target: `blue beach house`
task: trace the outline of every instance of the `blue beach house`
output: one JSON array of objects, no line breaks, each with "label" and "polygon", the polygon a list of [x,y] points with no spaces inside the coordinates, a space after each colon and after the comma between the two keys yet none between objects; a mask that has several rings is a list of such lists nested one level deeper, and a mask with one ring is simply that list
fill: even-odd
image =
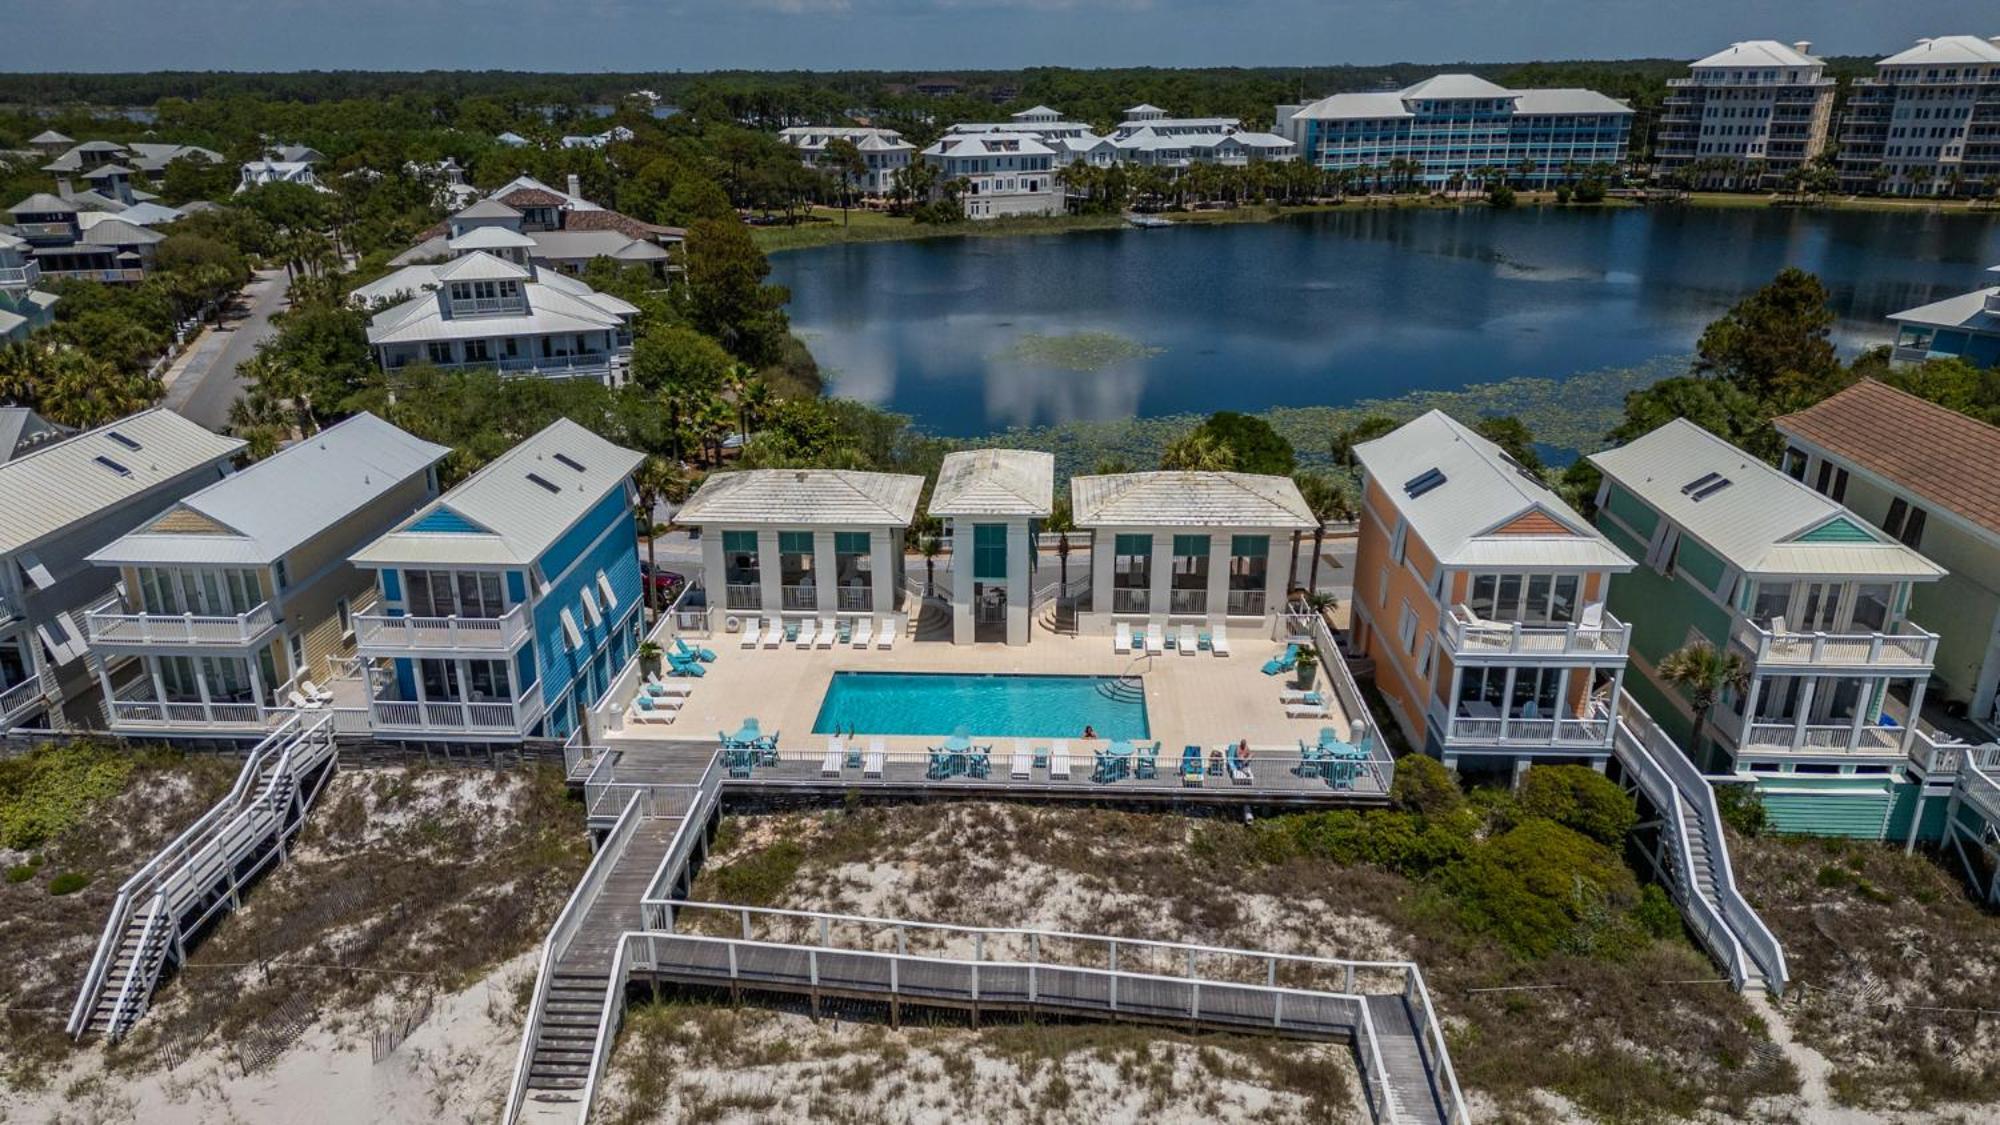
[{"label": "blue beach house", "polygon": [[357,646],[370,676],[370,725],[376,736],[392,739],[493,742],[565,737],[578,726],[578,717],[604,695],[619,667],[634,656],[644,624],[631,477],[643,455],[612,444],[571,421],[561,420],[522,442],[352,557],[355,565],[376,572],[380,609],[356,618]]}]

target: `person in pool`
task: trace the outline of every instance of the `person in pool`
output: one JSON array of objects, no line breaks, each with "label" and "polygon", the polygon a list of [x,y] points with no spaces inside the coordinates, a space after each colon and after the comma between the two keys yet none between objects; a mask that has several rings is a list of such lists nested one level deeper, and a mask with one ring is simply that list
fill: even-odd
[{"label": "person in pool", "polygon": [[1086,724],[1081,737],[1086,740],[1095,739],[1097,736],[1092,725]]}]

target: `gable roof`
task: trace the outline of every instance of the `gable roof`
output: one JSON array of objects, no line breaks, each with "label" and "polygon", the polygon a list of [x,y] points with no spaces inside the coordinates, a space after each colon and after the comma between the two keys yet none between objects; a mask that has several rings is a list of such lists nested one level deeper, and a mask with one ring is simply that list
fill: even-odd
[{"label": "gable roof", "polygon": [[8,208],[9,212],[15,214],[75,213],[78,209],[76,206],[57,196],[47,193],[35,193]]},{"label": "gable roof", "polygon": [[[115,505],[203,467],[231,457],[245,446],[244,440],[219,436],[165,409],[152,409],[68,438],[42,445],[0,466],[0,553],[10,553],[31,545],[73,523],[93,519]],[[103,456],[125,473],[96,461]],[[118,438],[139,444],[137,451]]]},{"label": "gable roof", "polygon": [[[1832,575],[1935,580],[1945,572],[1916,551],[1870,530],[1846,508],[1682,417],[1622,447],[1593,454],[1588,457],[1624,491],[1631,493],[1730,564],[1747,573],[1774,575]],[[1839,520],[1863,531],[1866,540],[1828,542],[1812,533]]]},{"label": "gable roof", "polygon": [[498,199],[488,198],[473,203],[452,215],[452,219],[520,218],[522,212]]},{"label": "gable roof", "polygon": [[1503,99],[1515,97],[1517,93],[1471,74],[1458,73],[1437,75],[1419,82],[1403,90],[1400,95],[1406,99]]},{"label": "gable roof", "polygon": [[1124,474],[1076,477],[1071,480],[1073,521],[1080,527],[1114,526],[1239,527],[1310,529],[1318,525],[1294,482],[1286,477],[1238,473],[1167,470]]},{"label": "gable roof", "polygon": [[1996,535],[2000,535],[2000,428],[1870,379],[1864,379],[1807,409],[1773,419],[1779,432],[1801,439],[1896,484],[1933,508],[1950,511]]},{"label": "gable roof", "polygon": [[[273,562],[381,498],[447,455],[450,449],[417,438],[364,411],[179,501],[169,512],[90,555],[90,561],[102,564],[193,563],[261,565]],[[214,530],[194,530],[205,520]]]},{"label": "gable roof", "polygon": [[617,446],[566,417],[524,440],[392,530],[350,557],[358,565],[446,564],[514,566],[530,565],[605,497],[619,489],[644,458],[642,454]]},{"label": "gable roof", "polygon": [[1822,66],[1822,60],[1804,53],[1793,46],[1773,40],[1766,39],[1738,42],[1725,49],[1691,63],[1693,69],[1730,68],[1764,68],[1773,67],[1796,68]]},{"label": "gable roof", "polygon": [[[1355,454],[1370,477],[1431,552],[1443,565],[1520,565],[1583,566],[1620,571],[1632,569],[1633,563],[1536,476],[1517,463],[1500,447],[1443,412],[1434,409],[1384,436],[1356,447]],[[1411,488],[1434,472],[1442,479],[1428,488]]]},{"label": "gable roof", "polygon": [[1920,39],[1911,47],[1878,61],[1877,65],[1951,65],[2000,63],[2000,44],[1972,35],[1952,35],[1940,37]]},{"label": "gable roof", "polygon": [[474,250],[437,268],[436,277],[440,281],[525,280],[530,278],[530,272],[520,265],[495,256],[482,250]]},{"label": "gable roof", "polygon": [[984,449],[951,452],[942,461],[928,511],[937,517],[992,516],[1021,516],[1044,519],[1051,513],[1053,499],[1054,457],[1052,453],[1006,449]]},{"label": "gable roof", "polygon": [[74,433],[73,429],[50,422],[27,407],[9,406],[0,408],[0,464],[12,460],[45,443],[60,439]]},{"label": "gable roof", "polygon": [[710,476],[674,517],[679,524],[816,525],[907,526],[913,519],[924,481],[920,476],[833,469],[766,469],[721,473]]}]

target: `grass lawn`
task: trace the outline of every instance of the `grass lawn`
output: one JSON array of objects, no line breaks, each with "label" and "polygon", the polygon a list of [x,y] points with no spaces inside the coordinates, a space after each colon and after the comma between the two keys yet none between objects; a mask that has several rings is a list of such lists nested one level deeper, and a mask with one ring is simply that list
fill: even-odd
[{"label": "grass lawn", "polygon": [[1112,229],[1124,225],[1121,215],[1026,216],[942,225],[914,223],[910,218],[857,209],[848,211],[845,222],[839,209],[814,208],[803,222],[794,226],[753,227],[753,236],[759,246],[768,253],[835,244],[908,240],[945,237],[987,237],[1059,233],[1074,230]]}]

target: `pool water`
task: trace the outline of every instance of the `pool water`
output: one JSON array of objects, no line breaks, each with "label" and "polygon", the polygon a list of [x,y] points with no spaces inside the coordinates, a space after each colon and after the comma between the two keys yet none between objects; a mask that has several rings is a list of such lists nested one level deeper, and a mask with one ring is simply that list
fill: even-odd
[{"label": "pool water", "polygon": [[1099,738],[1136,740],[1151,737],[1144,696],[1113,677],[1045,675],[836,672],[812,728],[816,734],[840,733],[945,736],[962,726],[977,737],[1079,738],[1088,725]]}]

